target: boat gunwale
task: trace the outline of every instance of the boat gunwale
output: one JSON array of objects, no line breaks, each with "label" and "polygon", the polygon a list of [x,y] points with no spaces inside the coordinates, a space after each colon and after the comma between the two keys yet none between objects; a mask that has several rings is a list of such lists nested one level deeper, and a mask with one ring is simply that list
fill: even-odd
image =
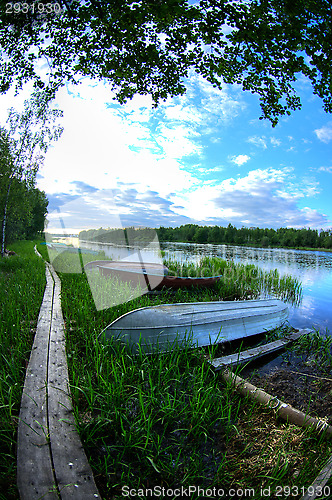
[{"label": "boat gunwale", "polygon": [[[176,328],[182,328],[188,326],[196,326],[207,325],[206,321],[202,322],[195,322],[176,324],[172,325],[148,326],[137,326],[118,328],[111,328],[114,324],[123,318],[128,316],[133,313],[144,310],[151,309],[151,307],[151,306],[146,306],[141,308],[135,309],[124,314],[119,317],[112,322],[104,329],[102,333],[108,330],[118,330],[122,332],[126,329],[130,331],[143,330],[148,330]],[[284,311],[288,313],[288,308],[286,304],[281,301],[277,299],[265,299],[264,302],[269,300],[274,301],[279,301],[275,305],[278,309],[269,312],[272,314],[280,313]],[[206,304],[203,302],[194,302],[192,303],[164,304],[161,304],[157,306],[153,306],[152,307],[169,306],[194,305],[201,304]],[[243,317],[239,317],[237,318],[232,318],[218,319],[209,321],[209,325],[222,322],[222,321],[243,320]],[[235,303],[239,303],[243,304],[244,301],[217,301],[213,302],[218,304],[227,302],[228,304]],[[264,317],[270,313],[266,312],[260,315]],[[265,305],[262,305],[262,307],[269,307],[269,304]],[[187,312],[186,314],[192,314],[194,313]],[[258,300],[254,300],[254,302],[259,302]],[[259,317],[259,314],[254,315]],[[250,302],[249,300],[244,302]],[[270,304],[271,307],[274,304]],[[205,311],[208,312],[213,312],[211,311]],[[222,313],[223,311],[219,311]]]},{"label": "boat gunwale", "polygon": [[129,273],[136,274],[136,275],[140,274],[150,276],[154,276],[164,278],[167,280],[177,280],[175,279],[184,280],[189,280],[187,281],[195,280],[193,281],[202,280],[207,280],[218,279],[224,276],[222,275],[211,276],[205,277],[188,277],[174,276],[166,274],[155,274],[157,273],[147,271],[143,266],[141,270],[137,270],[114,268],[110,266],[104,265],[98,265],[94,266],[100,269],[105,269],[116,272]]},{"label": "boat gunwale", "polygon": [[[207,325],[207,322],[199,322],[191,323],[186,323],[170,325],[150,326],[142,326],[138,327],[134,326],[130,327],[114,328],[109,328],[113,325],[111,324],[104,330],[125,331],[123,330],[130,331],[137,331],[154,330],[179,328],[192,327],[199,327],[203,325]],[[239,321],[245,318],[240,317],[238,318],[225,318],[224,320],[220,319],[219,320],[209,321],[208,326],[211,326],[217,323],[221,323],[224,321],[230,322],[233,321]],[[262,319],[267,319],[266,316],[262,315]],[[275,313],[279,313],[283,311],[275,311]],[[221,325],[220,329],[223,326]]]},{"label": "boat gunwale", "polygon": [[113,264],[128,265],[137,265],[138,268],[142,266],[152,266],[162,268],[166,270],[168,270],[167,266],[163,264],[154,262],[150,262],[142,263],[135,261],[125,261],[105,260],[97,260],[93,261],[90,261],[85,264],[84,267],[104,267],[109,269],[110,268],[110,264],[115,265]]}]

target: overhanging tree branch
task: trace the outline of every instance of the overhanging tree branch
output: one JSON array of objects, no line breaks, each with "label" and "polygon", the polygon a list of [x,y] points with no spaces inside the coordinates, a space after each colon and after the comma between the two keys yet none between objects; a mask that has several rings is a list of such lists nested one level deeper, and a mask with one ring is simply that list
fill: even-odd
[{"label": "overhanging tree branch", "polygon": [[[169,96],[181,95],[185,92],[184,81],[190,69],[196,71],[218,88],[222,88],[223,83],[236,83],[260,97],[263,118],[269,119],[275,126],[280,116],[300,106],[293,84],[299,74],[303,74],[311,80],[313,90],[322,100],[326,112],[332,112],[332,37],[331,32],[332,6],[327,0],[305,0],[291,2],[287,0],[203,0],[191,5],[188,0],[113,0],[109,2],[98,0],[74,1],[62,0],[62,13],[30,16],[30,22],[24,14],[9,15],[0,10],[0,92],[5,92],[13,85],[19,88],[28,80],[33,80],[36,88],[44,86],[44,90],[51,99],[59,88],[67,82],[76,83],[79,78],[86,76],[108,81],[116,93],[116,98],[122,103],[138,94],[151,94],[155,105]],[[50,63],[49,82],[43,81],[34,64],[46,57]],[[0,0],[0,5],[6,6],[4,0]],[[272,81],[273,87],[265,84]],[[50,5],[58,3],[52,0]]]}]

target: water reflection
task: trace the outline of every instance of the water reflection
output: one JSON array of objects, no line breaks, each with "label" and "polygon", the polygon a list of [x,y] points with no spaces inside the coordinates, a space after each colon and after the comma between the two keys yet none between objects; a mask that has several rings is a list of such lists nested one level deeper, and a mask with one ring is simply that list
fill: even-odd
[{"label": "water reflection", "polygon": [[93,248],[96,252],[104,252],[105,256],[110,259],[115,260],[137,261],[140,260],[138,256],[138,251],[141,259],[145,262],[154,262],[161,263],[160,249],[159,244],[155,244],[151,243],[147,246],[143,247],[135,246],[119,245],[115,245],[108,243],[80,241],[80,248],[84,250]]},{"label": "water reflection", "polygon": [[332,333],[332,253],[317,251],[306,251],[286,249],[269,249],[224,245],[204,244],[193,244],[168,242],[160,244],[167,259],[176,260],[183,262],[193,262],[198,263],[203,256],[219,257],[226,260],[232,260],[236,263],[254,264],[264,270],[278,269],[281,276],[288,274],[301,280],[303,291],[303,299],[298,307],[290,307],[289,321],[296,328],[318,328],[323,334],[328,330]]},{"label": "water reflection", "polygon": [[247,263],[254,263],[258,262],[265,265],[264,269],[268,269],[285,266],[287,268],[294,265],[297,269],[307,268],[314,269],[325,268],[332,271],[332,254],[325,252],[313,252],[296,250],[276,249],[264,249],[260,248],[209,244],[195,244],[165,242],[160,245],[166,253],[167,258],[183,261],[198,262],[203,256],[218,257],[236,262]]}]

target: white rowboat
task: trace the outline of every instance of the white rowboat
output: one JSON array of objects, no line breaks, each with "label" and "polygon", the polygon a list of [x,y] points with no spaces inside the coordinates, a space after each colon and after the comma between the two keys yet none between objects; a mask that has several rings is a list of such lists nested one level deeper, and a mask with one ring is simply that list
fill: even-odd
[{"label": "white rowboat", "polygon": [[204,302],[169,304],[141,308],[128,312],[114,321],[102,332],[101,336],[107,339],[114,337],[128,344],[135,352],[139,343],[144,351],[151,352],[159,349],[163,351],[171,350],[173,344],[186,344],[190,343],[193,347],[197,347],[234,340],[247,337],[273,329],[284,323],[288,316],[288,308],[282,301],[275,299],[263,299],[260,300]]}]

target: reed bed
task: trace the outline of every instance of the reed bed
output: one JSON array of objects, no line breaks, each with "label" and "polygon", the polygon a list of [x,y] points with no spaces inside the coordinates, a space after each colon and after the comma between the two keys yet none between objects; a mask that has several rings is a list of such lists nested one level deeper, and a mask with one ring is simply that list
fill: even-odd
[{"label": "reed bed", "polygon": [[41,259],[35,255],[32,242],[21,242],[10,247],[18,255],[0,259],[0,340],[1,346],[0,361],[0,498],[4,500],[18,499],[18,493],[16,487],[16,446],[18,418],[26,367],[28,362],[46,281],[45,274],[45,265]]},{"label": "reed bed", "polygon": [[217,286],[217,290],[220,297],[224,300],[239,300],[256,298],[263,295],[276,297],[295,305],[300,303],[302,296],[302,286],[300,281],[295,277],[288,275],[280,276],[278,270],[265,271],[261,269],[253,264],[236,264],[232,261],[226,261],[216,257],[203,257],[198,265],[192,264],[183,264],[169,260],[166,263],[172,275],[201,277],[212,276],[221,276]]}]

